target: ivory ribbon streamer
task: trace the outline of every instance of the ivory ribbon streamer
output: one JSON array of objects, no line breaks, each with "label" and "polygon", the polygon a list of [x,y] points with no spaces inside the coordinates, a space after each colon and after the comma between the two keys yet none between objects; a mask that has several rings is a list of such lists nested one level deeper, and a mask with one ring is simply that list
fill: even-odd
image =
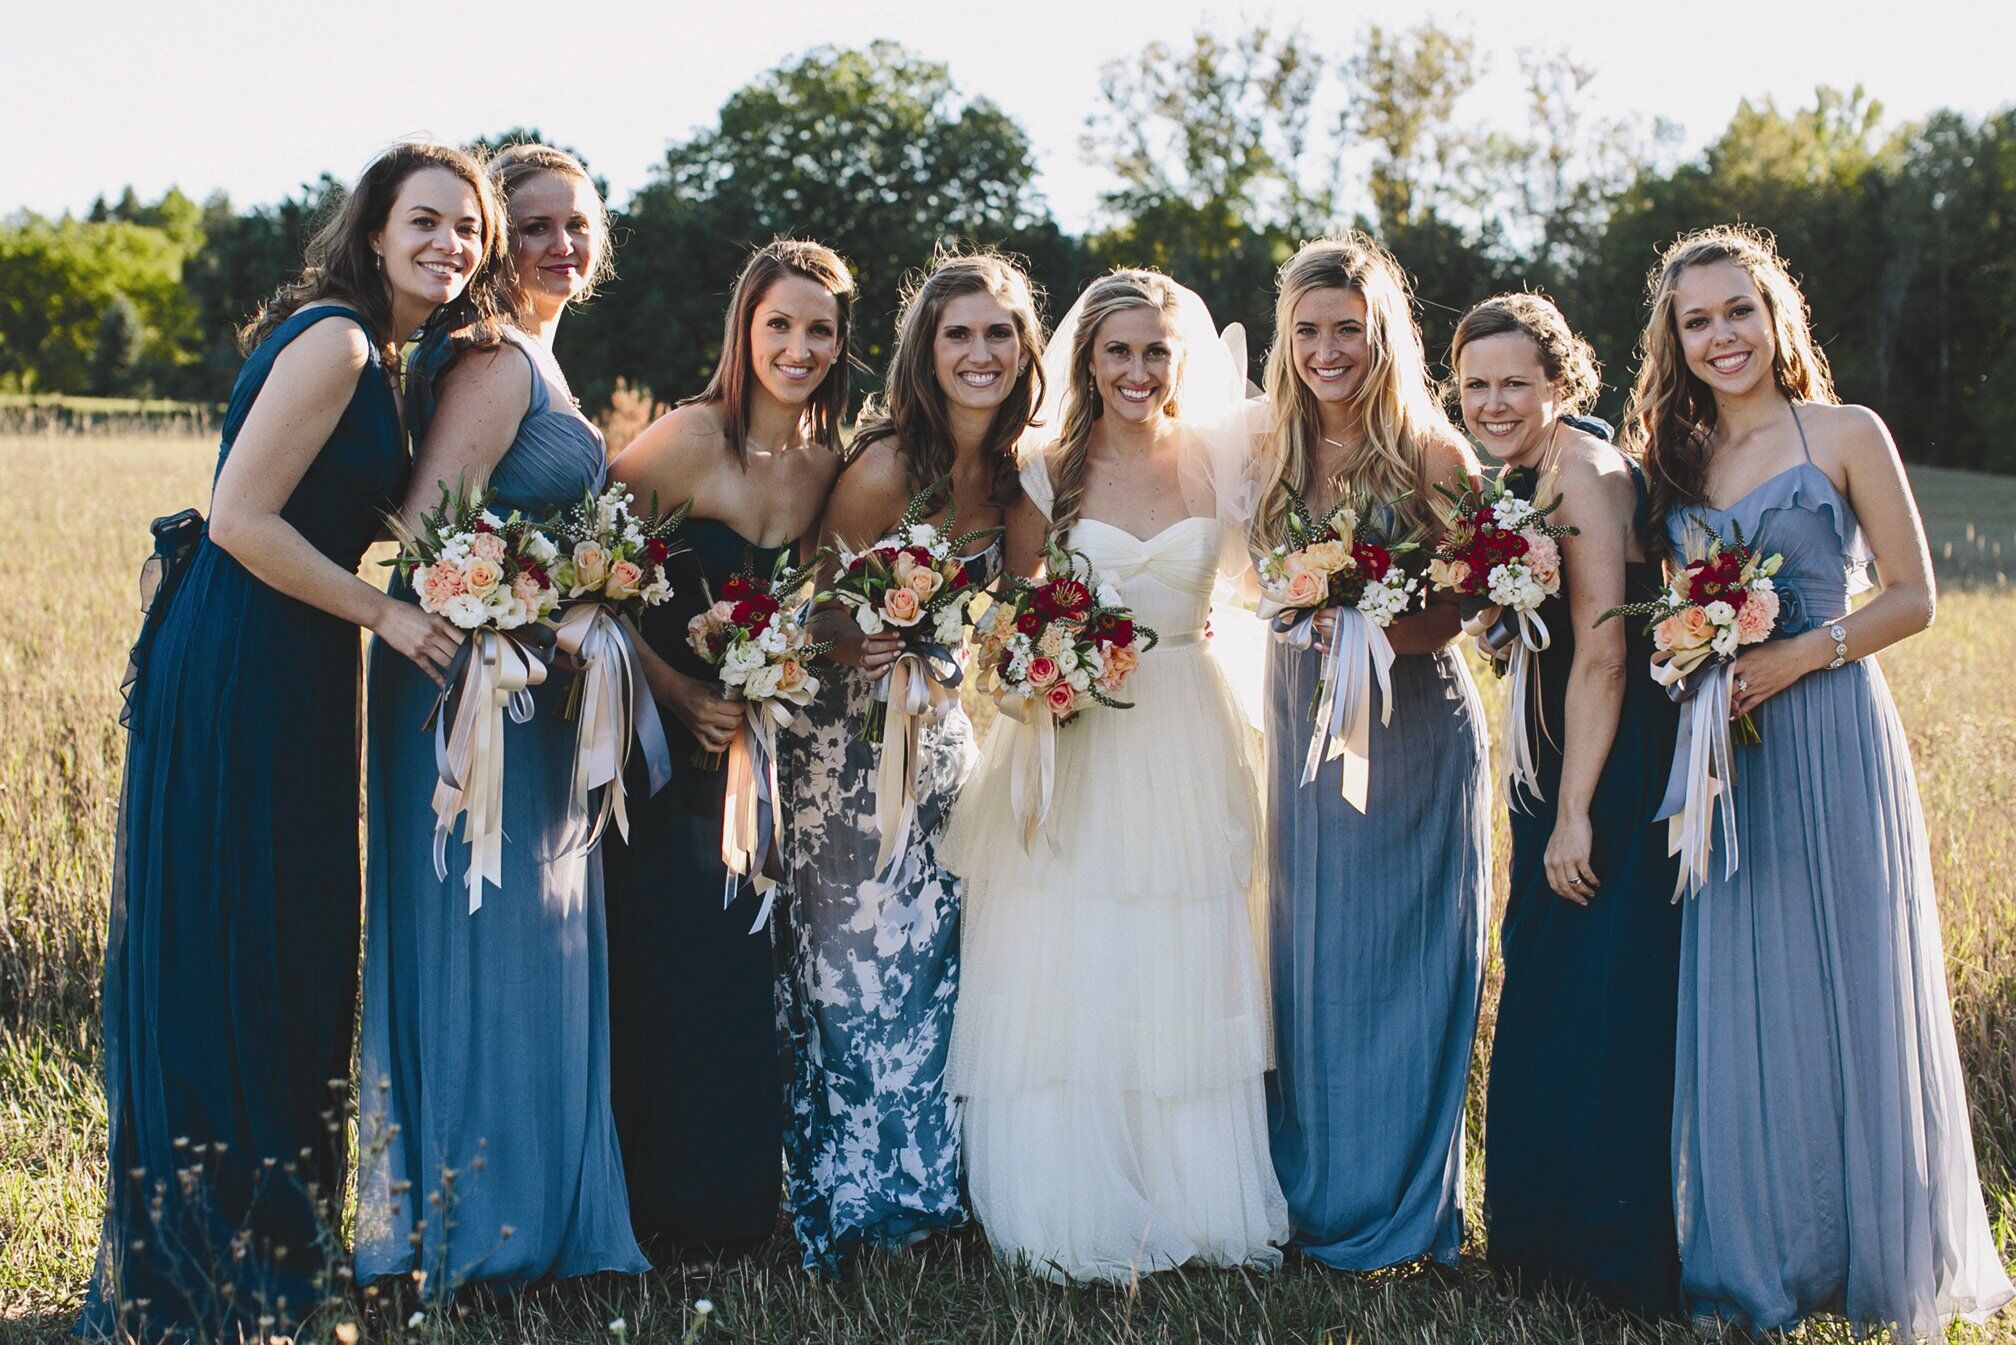
[{"label": "ivory ribbon streamer", "polygon": [[723,897],[724,911],[733,901],[746,877],[763,901],[749,933],[754,934],[765,926],[773,906],[777,881],[763,870],[775,842],[775,802],[778,796],[775,731],[791,719],[794,708],[769,699],[744,703],[744,723],[731,743],[726,764],[727,777],[722,836],[722,859],[727,869]]},{"label": "ivory ribbon streamer", "polygon": [[485,629],[472,632],[461,648],[424,726],[435,732],[437,781],[431,802],[437,821],[433,837],[434,868],[438,879],[447,877],[447,847],[457,815],[465,815],[463,833],[471,848],[467,873],[468,909],[472,914],[481,908],[484,881],[501,887],[501,874],[505,712],[520,725],[529,721],[534,710],[530,689],[544,683],[547,667],[532,643],[508,633]]},{"label": "ivory ribbon streamer", "polygon": [[1551,636],[1543,620],[1536,613],[1515,609],[1518,631],[1508,654],[1508,674],[1512,685],[1504,719],[1502,748],[1507,764],[1507,794],[1514,806],[1522,806],[1519,797],[1521,790],[1534,800],[1545,800],[1540,786],[1531,723],[1537,717],[1545,733],[1544,707],[1539,703],[1534,678],[1535,655],[1551,647]]},{"label": "ivory ribbon streamer", "polygon": [[924,724],[941,721],[957,703],[956,691],[964,677],[954,653],[941,644],[926,643],[904,649],[874,692],[887,706],[876,776],[876,822],[880,836],[874,875],[882,880],[902,861],[917,808],[918,775],[921,768],[921,737]]},{"label": "ivory ribbon streamer", "polygon": [[1714,824],[1719,813],[1726,844],[1725,877],[1732,877],[1740,861],[1733,801],[1734,780],[1730,728],[1730,664],[1717,661],[1690,692],[1685,683],[1686,672],[1674,671],[1667,664],[1653,664],[1653,675],[1683,706],[1668,786],[1655,820],[1669,820],[1669,852],[1680,859],[1673,901],[1698,892],[1708,881],[1712,857]]},{"label": "ivory ribbon streamer", "polygon": [[[569,835],[580,836],[578,850],[587,850],[599,840],[612,817],[621,835],[628,839],[625,774],[633,738],[641,748],[647,766],[650,793],[655,794],[671,777],[670,748],[630,635],[604,604],[591,602],[569,607],[556,630],[556,646],[578,668],[578,729],[569,789]],[[591,809],[590,794],[606,786],[599,804]]]},{"label": "ivory ribbon streamer", "polygon": [[[1335,610],[1334,632],[1324,646],[1315,719],[1300,781],[1305,786],[1313,782],[1325,761],[1342,757],[1341,794],[1361,814],[1367,811],[1369,796],[1369,758],[1372,684],[1376,680],[1381,692],[1381,724],[1390,724],[1392,701],[1390,671],[1396,656],[1384,631],[1355,608],[1340,607]],[[1286,609],[1263,600],[1259,614],[1269,620],[1277,640],[1297,650],[1307,650],[1318,642],[1314,622],[1318,609]]]},{"label": "ivory ribbon streamer", "polygon": [[1027,731],[1018,735],[1011,764],[1011,806],[1022,827],[1025,852],[1048,823],[1053,796],[1055,777],[1055,718],[1040,698],[1004,693],[998,702],[1001,712],[1018,721]]}]

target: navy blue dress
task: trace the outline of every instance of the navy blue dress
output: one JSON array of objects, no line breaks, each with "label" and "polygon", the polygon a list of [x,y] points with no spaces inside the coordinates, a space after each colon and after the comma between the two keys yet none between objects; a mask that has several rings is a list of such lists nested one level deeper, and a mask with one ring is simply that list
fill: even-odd
[{"label": "navy blue dress", "polygon": [[[663,716],[674,768],[670,782],[647,802],[640,762],[632,762],[630,838],[605,833],[614,1105],[636,1236],[654,1263],[725,1259],[750,1251],[771,1232],[777,1218],[782,1178],[784,1068],[780,1053],[772,943],[766,931],[748,932],[759,899],[746,890],[724,911],[721,830],[726,773],[693,764],[694,740],[669,712]],[[718,676],[687,646],[686,624],[733,573],[768,575],[782,548],[760,548],[717,519],[692,518],[682,529],[668,570],[675,596],[645,613],[639,627],[652,648],[682,673],[711,682]]]},{"label": "navy blue dress", "polygon": [[[476,1281],[497,1287],[606,1270],[640,1272],[648,1267],[633,1238],[609,1100],[607,981],[601,855],[568,820],[568,796],[578,725],[564,715],[572,677],[558,662],[534,693],[531,720],[505,723],[502,881],[472,914],[465,894],[469,848],[459,829],[447,846],[447,876],[437,879],[433,860],[435,737],[423,727],[437,688],[409,659],[375,641],[370,659],[369,834],[360,1078],[356,1272],[363,1281],[425,1267],[430,1295]],[[543,351],[515,331],[506,338],[528,361],[532,394],[512,445],[489,473],[497,510],[547,518],[601,486],[605,468],[602,437],[571,403]]]},{"label": "navy blue dress", "polygon": [[[110,1182],[99,1265],[78,1330],[83,1334],[260,1336],[259,1316],[297,1322],[318,1300],[344,1182],[344,1126],[325,1123],[346,1105],[355,1008],[358,936],[358,627],[268,587],[206,537],[152,613],[139,650],[103,992]],[[354,570],[403,491],[410,462],[394,392],[374,352],[342,417],[281,511],[284,518],[338,566]],[[291,315],[245,361],[224,421],[220,469],[281,350],[319,320],[360,318],[349,309],[323,304]]]},{"label": "navy blue dress", "polygon": [[[1641,619],[1626,619],[1626,681],[1617,731],[1590,805],[1593,867],[1600,885],[1585,908],[1560,898],[1548,884],[1543,857],[1555,825],[1575,634],[1566,589],[1540,608],[1553,643],[1537,656],[1534,684],[1544,719],[1532,730],[1542,799],[1515,792],[1509,811],[1512,846],[1510,890],[1501,932],[1504,969],[1488,1082],[1485,1205],[1489,1258],[1531,1286],[1581,1290],[1628,1311],[1661,1316],[1678,1308],[1679,1265],[1669,1163],[1681,909],[1671,901],[1677,871],[1658,814],[1673,752],[1678,709],[1646,672],[1654,647]],[[1651,601],[1664,586],[1659,564],[1636,561],[1625,566],[1626,602]],[[1521,468],[1509,477],[1513,490],[1531,499],[1533,471]]]}]

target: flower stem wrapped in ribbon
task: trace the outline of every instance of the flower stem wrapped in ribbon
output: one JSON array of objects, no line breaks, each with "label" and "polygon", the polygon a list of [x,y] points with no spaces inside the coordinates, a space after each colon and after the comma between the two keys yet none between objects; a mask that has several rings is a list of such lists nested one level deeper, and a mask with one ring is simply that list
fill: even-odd
[{"label": "flower stem wrapped in ribbon", "polygon": [[[625,775],[633,739],[643,752],[652,794],[671,778],[669,745],[629,630],[623,623],[674,595],[665,567],[673,553],[670,541],[687,516],[691,501],[670,513],[660,513],[656,496],[642,517],[633,510],[634,498],[620,483],[597,495],[592,491],[546,526],[560,550],[554,580],[565,593],[555,643],[578,672],[568,699],[567,716],[577,721],[576,753],[570,775],[568,812],[570,832],[584,850],[598,840],[611,819],[628,838]],[[591,808],[590,798],[601,789],[600,803]]]},{"label": "flower stem wrapped in ribbon", "polygon": [[1391,723],[1390,670],[1395,656],[1384,630],[1420,598],[1420,582],[1399,559],[1418,549],[1412,538],[1381,544],[1365,521],[1391,511],[1361,498],[1343,498],[1318,520],[1299,492],[1288,489],[1287,540],[1254,558],[1261,591],[1259,616],[1270,623],[1277,641],[1302,651],[1316,646],[1316,618],[1324,609],[1334,611],[1334,626],[1322,650],[1322,664],[1310,711],[1314,724],[1299,783],[1312,784],[1325,761],[1342,757],[1341,795],[1363,814],[1368,806],[1371,688],[1375,680],[1381,691],[1381,723]]},{"label": "flower stem wrapped in ribbon", "polygon": [[1427,571],[1433,587],[1459,597],[1467,635],[1499,630],[1509,637],[1506,658],[1498,673],[1513,680],[1504,725],[1503,753],[1508,764],[1507,788],[1517,806],[1519,793],[1543,800],[1532,733],[1533,720],[1540,719],[1540,731],[1548,732],[1533,684],[1534,657],[1551,646],[1551,635],[1537,609],[1560,591],[1562,563],[1558,538],[1575,535],[1578,529],[1546,521],[1561,502],[1558,492],[1548,498],[1556,475],[1543,470],[1531,501],[1513,493],[1503,470],[1487,482],[1481,492],[1437,487],[1453,505]]},{"label": "flower stem wrapped in ribbon", "polygon": [[1707,882],[1713,845],[1713,812],[1720,812],[1726,842],[1725,877],[1736,872],[1738,854],[1733,801],[1732,748],[1760,742],[1755,722],[1747,713],[1731,723],[1731,663],[1739,647],[1767,640],[1779,624],[1780,597],[1773,579],[1783,564],[1780,554],[1763,554],[1746,542],[1738,525],[1727,540],[1697,517],[1689,528],[1690,555],[1658,600],[1610,608],[1598,622],[1617,616],[1645,617],[1655,646],[1650,673],[1672,700],[1683,705],[1672,772],[1658,818],[1669,821],[1669,852],[1681,858],[1674,899],[1696,892]]},{"label": "flower stem wrapped in ribbon", "polygon": [[435,814],[434,858],[437,877],[447,877],[446,849],[457,816],[464,818],[463,836],[471,848],[467,877],[470,913],[481,908],[483,883],[501,883],[505,713],[521,724],[533,716],[532,689],[545,681],[553,631],[540,623],[557,608],[559,595],[549,570],[558,548],[537,523],[515,512],[501,517],[490,508],[495,494],[443,484],[440,503],[413,527],[389,520],[400,551],[390,563],[411,580],[423,610],[442,616],[469,635],[448,671],[442,691],[423,727],[435,733],[438,779],[431,803]]},{"label": "flower stem wrapped in ribbon", "polygon": [[1115,587],[1099,579],[1084,553],[1052,542],[1047,545],[1041,579],[1013,578],[984,620],[977,664],[983,689],[992,693],[1000,709],[1030,730],[1020,737],[1011,775],[1011,803],[1023,828],[1025,848],[1047,824],[1055,776],[1054,732],[1089,707],[1132,708],[1117,696],[1159,637],[1153,630],[1137,622]]},{"label": "flower stem wrapped in ribbon", "polygon": [[[816,696],[820,683],[811,671],[811,660],[831,646],[809,639],[797,598],[811,576],[811,567],[792,568],[781,554],[768,579],[736,574],[723,583],[721,596],[692,618],[688,626],[688,644],[704,662],[718,669],[725,697],[744,704],[744,721],[724,758],[728,777],[723,819],[722,858],[727,870],[723,895],[724,910],[747,879],[763,899],[751,934],[766,924],[778,884],[770,872],[775,840],[774,810],[777,797],[775,733]],[[700,753],[695,763],[720,769],[723,755]]]},{"label": "flower stem wrapped in ribbon", "polygon": [[[862,725],[863,738],[883,746],[878,758],[876,807],[879,847],[874,873],[879,877],[901,862],[905,841],[916,813],[922,725],[942,720],[956,704],[963,673],[956,651],[963,646],[969,610],[979,591],[964,562],[972,547],[1000,533],[999,527],[956,533],[955,514],[950,510],[942,528],[924,521],[939,501],[949,499],[951,480],[949,473],[911,498],[892,533],[864,551],[828,551],[838,567],[833,588],[818,595],[817,601],[832,600],[847,608],[864,635],[897,634],[905,643],[887,677],[877,683]],[[886,733],[889,716],[896,718],[896,736],[891,740]]]}]

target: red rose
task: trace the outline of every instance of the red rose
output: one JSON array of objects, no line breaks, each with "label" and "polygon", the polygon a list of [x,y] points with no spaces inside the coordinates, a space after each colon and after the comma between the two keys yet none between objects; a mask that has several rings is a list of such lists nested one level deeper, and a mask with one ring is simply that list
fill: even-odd
[{"label": "red rose", "polygon": [[1384,548],[1370,542],[1357,542],[1352,549],[1353,558],[1361,572],[1369,578],[1383,577],[1391,563],[1390,553]]},{"label": "red rose", "polygon": [[922,566],[929,567],[933,564],[933,559],[928,548],[917,546],[910,546],[903,549],[903,553],[908,555],[913,561]]},{"label": "red rose", "polygon": [[496,528],[480,515],[472,522],[472,531],[485,534],[496,532]]},{"label": "red rose", "polygon": [[747,604],[751,611],[761,620],[766,619],[780,611],[781,605],[778,599],[765,592],[756,594],[749,599]]},{"label": "red rose", "polygon": [[729,616],[732,623],[741,627],[747,627],[751,624],[752,606],[750,600],[745,599],[732,602]]}]

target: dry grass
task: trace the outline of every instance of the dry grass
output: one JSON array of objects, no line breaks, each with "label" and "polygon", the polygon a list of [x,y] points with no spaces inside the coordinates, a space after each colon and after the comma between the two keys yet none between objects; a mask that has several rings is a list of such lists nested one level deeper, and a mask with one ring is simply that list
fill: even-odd
[{"label": "dry grass", "polygon": [[[115,718],[122,653],[136,626],[133,578],[146,551],[148,518],[205,500],[213,450],[206,440],[0,436],[0,592],[15,595],[0,640],[0,1088],[0,1340],[61,1340],[78,1307],[97,1230],[104,1130],[96,1002],[121,741]],[[471,1298],[447,1318],[406,1326],[411,1305],[347,1305],[374,1339],[464,1343],[609,1340],[617,1317],[632,1340],[679,1340],[694,1324],[692,1301],[704,1295],[717,1309],[697,1334],[705,1341],[1179,1342],[1612,1342],[1692,1339],[1678,1328],[1648,1329],[1571,1303],[1513,1301],[1472,1255],[1453,1273],[1431,1268],[1358,1277],[1296,1267],[1266,1278],[1222,1271],[1157,1276],[1134,1290],[1063,1291],[999,1271],[970,1232],[909,1255],[876,1257],[838,1286],[802,1275],[781,1239],[763,1257],[697,1284],[666,1276],[572,1282],[498,1300]],[[2016,1254],[2016,791],[2016,608],[2004,569],[2016,570],[2016,482],[1929,471],[1914,474],[1948,585],[1937,633],[1884,656],[1918,765],[1938,876],[1953,1000],[1968,1074],[1983,1178],[2004,1254]],[[1954,1339],[2016,1342],[2016,1322],[1987,1333],[1956,1329]],[[1834,1339],[1838,1332],[1810,1327],[1802,1339]]]}]

